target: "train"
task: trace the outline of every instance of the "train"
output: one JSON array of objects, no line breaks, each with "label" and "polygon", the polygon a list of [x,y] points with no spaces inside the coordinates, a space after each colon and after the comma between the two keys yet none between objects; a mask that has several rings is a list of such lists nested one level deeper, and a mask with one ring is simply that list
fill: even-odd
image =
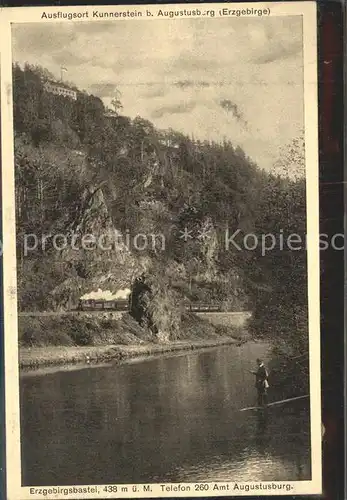
[{"label": "train", "polygon": [[195,303],[188,303],[190,304],[186,304],[186,310],[187,310],[191,312],[221,312],[222,310],[221,306],[217,304],[213,304]]},{"label": "train", "polygon": [[80,311],[125,311],[129,310],[129,300],[127,299],[108,300],[86,299],[80,299],[78,305],[77,310]]},{"label": "train", "polygon": [[[99,299],[80,299],[78,304],[77,311],[120,311],[125,312],[129,310],[129,300],[127,299],[103,300]],[[195,303],[186,303],[184,306],[187,311],[192,312],[222,312],[221,306],[217,304]]]}]

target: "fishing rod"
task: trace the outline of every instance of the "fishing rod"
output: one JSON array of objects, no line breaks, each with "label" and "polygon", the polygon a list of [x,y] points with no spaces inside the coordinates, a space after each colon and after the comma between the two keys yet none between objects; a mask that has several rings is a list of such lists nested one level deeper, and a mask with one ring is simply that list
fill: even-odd
[{"label": "fishing rod", "polygon": [[268,404],[263,407],[256,406],[252,407],[243,408],[238,411],[242,412],[251,410],[262,409],[266,409],[266,408],[282,404],[293,401],[302,399],[309,398],[309,395],[302,395],[304,396],[299,396],[278,401],[273,402]]}]

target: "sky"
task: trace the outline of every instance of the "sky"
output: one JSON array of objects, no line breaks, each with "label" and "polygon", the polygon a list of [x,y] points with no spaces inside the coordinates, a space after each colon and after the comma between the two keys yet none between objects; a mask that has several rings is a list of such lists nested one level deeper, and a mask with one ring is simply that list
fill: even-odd
[{"label": "sky", "polygon": [[247,155],[262,168],[269,170],[280,155],[281,148],[299,135],[304,126],[302,16],[283,17],[146,20],[80,22],[15,24],[12,28],[13,60],[21,64],[28,63],[45,67],[59,79],[61,65],[68,69],[63,78],[72,82],[80,89],[99,96],[107,106],[116,95],[123,104],[122,114],[133,118],[140,116],[151,121],[160,129],[172,128],[201,140],[230,141],[236,146],[242,147]]}]

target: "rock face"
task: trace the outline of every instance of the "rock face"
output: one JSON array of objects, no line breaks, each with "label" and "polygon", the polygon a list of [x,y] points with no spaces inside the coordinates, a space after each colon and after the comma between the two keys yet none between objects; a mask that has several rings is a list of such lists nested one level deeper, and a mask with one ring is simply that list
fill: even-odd
[{"label": "rock face", "polygon": [[146,277],[143,273],[140,277],[136,278],[132,288],[132,292],[130,298],[130,313],[133,318],[140,324],[140,326],[149,328],[155,336],[158,332],[158,327],[154,324],[153,317],[150,311],[150,303],[153,298],[153,293],[150,284],[146,281]]},{"label": "rock face", "polygon": [[151,333],[152,339],[160,343],[164,343],[176,339],[181,326],[181,316],[180,299],[170,289],[167,282],[163,276],[147,276],[143,274],[136,279],[132,287],[132,292],[130,298],[130,306],[129,311],[132,317],[144,328],[148,329]]},{"label": "rock face", "polygon": [[159,343],[166,343],[170,341],[170,336],[169,332],[165,331],[158,331],[156,337]]},{"label": "rock face", "polygon": [[[129,275],[136,273],[138,265],[137,260],[131,253],[124,242],[121,233],[114,226],[108,211],[101,186],[90,186],[82,195],[79,204],[79,209],[73,222],[67,232],[68,236],[74,239],[74,245],[69,245],[55,256],[57,260],[61,260],[66,265],[70,265],[70,273],[74,275],[64,280],[50,292],[52,309],[66,308],[70,309],[77,304],[79,297],[84,293],[97,290],[117,290],[126,288],[129,284]],[[87,237],[91,242],[90,246],[83,244]]]}]

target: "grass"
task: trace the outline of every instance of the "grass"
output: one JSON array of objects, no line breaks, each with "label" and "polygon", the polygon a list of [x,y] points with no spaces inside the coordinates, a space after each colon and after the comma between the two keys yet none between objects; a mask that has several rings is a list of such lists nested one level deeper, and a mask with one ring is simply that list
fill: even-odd
[{"label": "grass", "polygon": [[145,356],[178,351],[191,350],[207,347],[243,342],[248,338],[245,331],[238,328],[218,327],[191,313],[182,315],[181,327],[174,338],[161,343],[148,329],[140,327],[136,321],[128,314],[124,314],[121,319],[90,313],[91,314],[46,316],[27,316],[19,318],[19,345],[20,367],[24,369],[36,368],[46,366],[77,364],[87,363],[92,364],[114,361],[121,361],[132,357]]},{"label": "grass", "polygon": [[123,315],[121,319],[112,317],[106,314],[100,314],[92,313],[86,314],[66,314],[51,316],[19,316],[19,347],[77,346],[90,346],[118,344],[140,343],[151,339],[151,333],[140,327],[128,314]]}]

